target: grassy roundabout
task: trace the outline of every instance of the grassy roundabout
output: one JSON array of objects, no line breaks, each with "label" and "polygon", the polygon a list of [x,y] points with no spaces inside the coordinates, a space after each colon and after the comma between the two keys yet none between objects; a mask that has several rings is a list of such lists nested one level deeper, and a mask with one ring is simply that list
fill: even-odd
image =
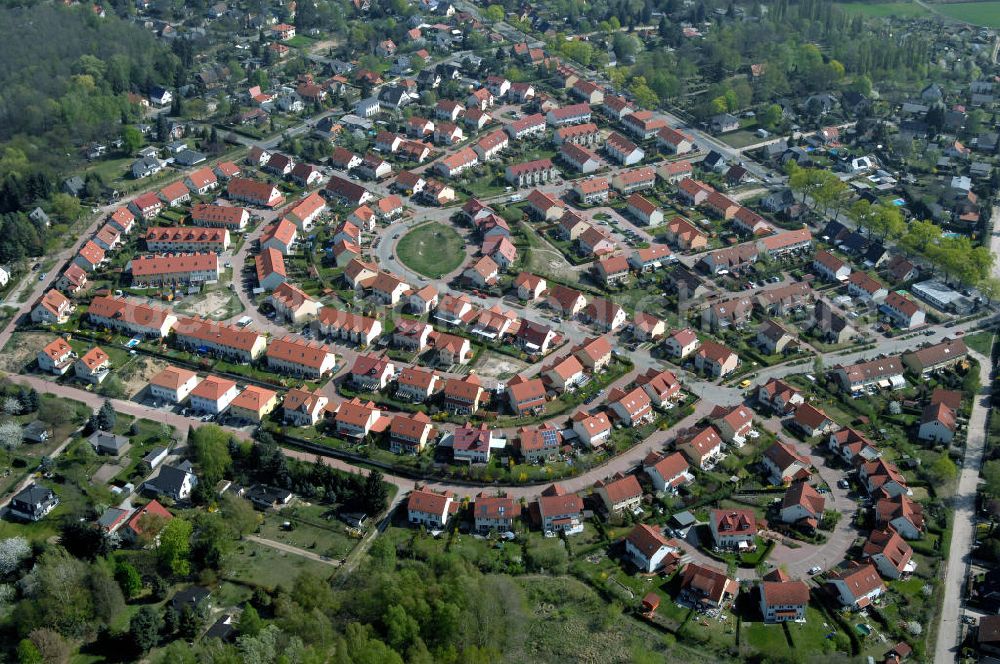
[{"label": "grassy roundabout", "polygon": [[404,235],[397,245],[396,254],[402,263],[415,272],[430,278],[438,278],[453,271],[461,265],[466,257],[463,239],[456,231],[446,225],[436,222],[432,222],[414,228]]}]

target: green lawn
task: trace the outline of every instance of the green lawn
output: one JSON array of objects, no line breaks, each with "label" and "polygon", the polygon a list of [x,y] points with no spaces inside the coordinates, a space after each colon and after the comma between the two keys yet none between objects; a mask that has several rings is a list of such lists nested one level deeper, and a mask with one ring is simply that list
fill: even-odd
[{"label": "green lawn", "polygon": [[271,588],[275,588],[280,585],[289,588],[297,576],[302,572],[307,571],[322,579],[328,578],[337,571],[332,566],[249,541],[240,541],[231,557],[226,578],[239,582]]},{"label": "green lawn", "polygon": [[719,137],[722,141],[735,148],[742,148],[770,139],[757,136],[753,131],[746,129],[739,130],[725,134]]},{"label": "green lawn", "polygon": [[[345,524],[339,520],[329,517],[333,510],[329,507],[303,504],[293,506],[267,515],[259,533],[261,537],[293,546],[335,559],[345,558],[358,541],[348,536]],[[287,521],[292,525],[288,530],[282,524]]]},{"label": "green lawn", "polygon": [[504,662],[609,662],[621,663],[639,661],[637,654],[641,652],[648,657],[641,661],[671,662],[698,661],[698,655],[679,645],[668,647],[660,635],[647,625],[622,615],[621,610],[610,606],[594,591],[575,579],[564,577],[530,576],[516,579],[534,613],[525,624],[525,638],[514,639]]},{"label": "green lawn", "polygon": [[954,19],[977,25],[994,28],[1000,27],[1000,0],[990,2],[970,2],[950,4],[934,4],[934,11]]},{"label": "green lawn", "polygon": [[866,2],[851,2],[849,3],[840,3],[839,6],[849,13],[862,14],[867,17],[880,18],[892,16],[903,18],[919,17],[924,16],[928,13],[926,9],[915,3],[911,2],[872,3]]},{"label": "green lawn", "polygon": [[993,338],[993,333],[987,331],[983,331],[964,337],[964,341],[969,348],[989,357]]},{"label": "green lawn", "polygon": [[285,41],[284,44],[294,48],[308,48],[312,46],[316,43],[316,40],[311,37],[304,35],[296,35],[296,37]]},{"label": "green lawn", "polygon": [[457,232],[444,224],[433,222],[416,227],[405,235],[398,243],[397,250],[400,261],[416,272],[431,278],[438,278],[454,270],[461,265],[465,258],[464,242]]}]

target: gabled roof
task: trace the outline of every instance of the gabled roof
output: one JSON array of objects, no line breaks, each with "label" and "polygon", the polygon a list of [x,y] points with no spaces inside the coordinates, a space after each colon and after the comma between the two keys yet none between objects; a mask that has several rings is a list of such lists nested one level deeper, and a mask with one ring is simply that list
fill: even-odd
[{"label": "gabled roof", "polygon": [[639,524],[635,526],[626,539],[634,547],[645,557],[649,559],[661,549],[671,547],[671,542],[657,529],[645,524]]},{"label": "gabled roof", "polygon": [[766,606],[804,606],[809,603],[810,589],[803,581],[789,581],[779,582],[765,581],[760,584],[763,601]]},{"label": "gabled roof", "polygon": [[870,564],[853,566],[839,573],[835,572],[829,576],[831,581],[842,581],[855,600],[870,593],[884,585],[875,567]]},{"label": "gabled roof", "polygon": [[825,498],[814,488],[806,482],[798,482],[791,485],[784,495],[782,501],[782,509],[793,507],[798,505],[803,507],[812,514],[818,515],[822,515],[825,508]]},{"label": "gabled roof", "polygon": [[634,475],[625,475],[619,474],[607,480],[600,480],[594,484],[595,488],[603,488],[608,497],[609,501],[614,505],[633,498],[642,496],[642,489],[637,479]]}]

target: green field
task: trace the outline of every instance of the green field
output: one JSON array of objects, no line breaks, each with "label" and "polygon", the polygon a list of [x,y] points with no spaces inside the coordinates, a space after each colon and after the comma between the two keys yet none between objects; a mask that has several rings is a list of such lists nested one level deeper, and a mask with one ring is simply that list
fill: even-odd
[{"label": "green field", "polygon": [[957,20],[981,26],[996,28],[1000,27],[1000,1],[991,1],[989,2],[971,2],[951,4],[934,4],[934,10],[941,14]]},{"label": "green field", "polygon": [[923,7],[912,2],[895,2],[883,3],[852,2],[848,3],[840,3],[840,7],[849,13],[862,14],[868,17],[879,18],[892,16],[903,18],[921,17],[927,15],[928,10]]},{"label": "green field", "polygon": [[431,278],[439,278],[460,266],[465,258],[464,241],[458,233],[444,224],[433,222],[416,227],[405,235],[398,243],[397,250],[400,261],[413,271]]}]

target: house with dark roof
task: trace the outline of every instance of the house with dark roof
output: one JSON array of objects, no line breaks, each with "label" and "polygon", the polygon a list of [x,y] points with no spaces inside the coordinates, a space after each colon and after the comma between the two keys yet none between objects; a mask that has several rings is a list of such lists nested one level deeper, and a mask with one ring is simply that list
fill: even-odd
[{"label": "house with dark roof", "polygon": [[17,519],[35,522],[40,520],[52,511],[59,503],[59,499],[53,491],[47,487],[33,483],[16,494],[11,500],[8,506],[8,514]]}]

